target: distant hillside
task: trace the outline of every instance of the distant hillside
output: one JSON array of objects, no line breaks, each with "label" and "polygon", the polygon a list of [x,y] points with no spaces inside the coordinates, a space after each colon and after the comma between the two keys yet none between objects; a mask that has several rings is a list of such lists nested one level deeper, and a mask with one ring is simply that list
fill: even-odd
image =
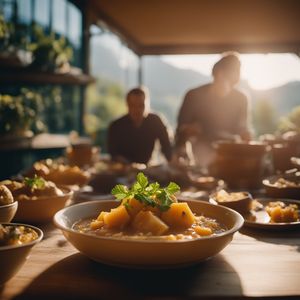
[{"label": "distant hillside", "polygon": [[[192,70],[178,68],[165,62],[158,56],[147,56],[142,59],[143,73],[143,82],[149,88],[152,102],[152,108],[156,111],[162,113],[169,121],[175,127],[178,110],[182,102],[185,92],[189,89],[202,84],[209,82],[210,78]],[[115,53],[107,48],[98,46],[92,53],[91,60],[91,68],[92,74],[115,80],[127,88],[131,88],[137,84],[137,64],[132,64],[125,70],[121,68],[122,57],[118,57]],[[261,91],[251,89],[246,82],[242,81],[241,86],[250,96],[253,102],[253,108],[259,100],[267,100],[274,106],[279,116],[285,115],[294,107],[300,104],[300,82],[292,82],[282,86],[267,90]]]},{"label": "distant hillside", "polygon": [[300,81],[295,82],[291,82],[281,86],[271,89],[262,91],[254,90],[251,91],[252,97],[254,102],[264,99],[271,102],[276,109],[279,115],[284,115],[290,112],[293,107],[300,105]]},{"label": "distant hillside", "polygon": [[164,62],[159,56],[150,56],[143,59],[143,66],[144,74],[143,78],[146,85],[151,89],[152,93],[163,96],[173,95],[182,96],[189,89],[196,86],[209,82],[210,78],[201,74],[201,73],[192,70],[186,69],[181,69]]}]

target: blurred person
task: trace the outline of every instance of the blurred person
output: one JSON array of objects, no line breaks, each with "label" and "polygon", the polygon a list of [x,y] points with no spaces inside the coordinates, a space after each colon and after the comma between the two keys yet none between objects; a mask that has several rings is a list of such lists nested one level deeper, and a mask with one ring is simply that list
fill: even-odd
[{"label": "blurred person", "polygon": [[110,124],[108,131],[108,151],[112,158],[114,160],[126,163],[142,163],[147,164],[151,158],[157,139],[160,143],[162,152],[167,160],[171,161],[172,151],[170,139],[167,127],[159,116],[150,112],[150,100],[148,90],[142,86],[129,91],[126,98],[128,113]]},{"label": "blurred person", "polygon": [[178,123],[176,133],[176,149],[183,149],[188,142],[192,144],[196,162],[201,165],[207,165],[213,160],[214,154],[212,143],[217,140],[247,141],[251,139],[251,132],[249,128],[248,111],[248,100],[246,95],[235,87],[240,80],[240,70],[241,64],[237,53],[232,52],[224,54],[220,60],[214,65],[212,70],[213,82],[196,88],[189,91],[186,94],[178,116]]}]

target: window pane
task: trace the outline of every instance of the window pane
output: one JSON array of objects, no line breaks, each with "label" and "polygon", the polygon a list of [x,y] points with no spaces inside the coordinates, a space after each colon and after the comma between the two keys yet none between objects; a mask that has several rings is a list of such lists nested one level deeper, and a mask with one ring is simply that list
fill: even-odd
[{"label": "window pane", "polygon": [[23,24],[30,24],[31,22],[31,0],[19,0],[17,1],[18,17],[18,21]]},{"label": "window pane", "polygon": [[67,5],[65,0],[54,0],[52,1],[53,5],[53,19],[52,23],[53,25],[53,29],[55,32],[65,36],[66,34],[66,20],[65,22],[66,16],[66,11]]},{"label": "window pane", "polygon": [[4,17],[6,21],[10,21],[12,20],[13,12],[13,3],[11,2],[5,2],[4,4],[4,0],[2,4],[3,8],[3,11]]},{"label": "window pane", "polygon": [[77,48],[79,48],[81,44],[81,36],[82,18],[81,13],[78,8],[73,5],[74,4],[69,3],[68,6],[68,14],[69,18],[68,29],[68,37],[72,44]]},{"label": "window pane", "polygon": [[39,24],[45,27],[48,27],[50,22],[49,15],[50,6],[49,5],[49,0],[39,0],[35,1],[35,9],[34,13],[35,17],[35,21]]}]

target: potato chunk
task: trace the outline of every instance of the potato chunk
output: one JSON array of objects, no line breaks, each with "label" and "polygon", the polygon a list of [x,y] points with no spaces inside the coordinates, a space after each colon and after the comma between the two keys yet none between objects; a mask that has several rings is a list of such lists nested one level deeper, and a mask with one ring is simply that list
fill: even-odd
[{"label": "potato chunk", "polygon": [[101,228],[104,224],[104,222],[102,221],[95,220],[90,223],[90,227],[93,231],[94,230]]},{"label": "potato chunk", "polygon": [[135,217],[131,225],[137,232],[147,233],[151,232],[154,235],[162,235],[170,228],[162,221],[150,211],[140,211]]},{"label": "potato chunk", "polygon": [[162,213],[161,218],[168,225],[173,228],[187,228],[191,226],[194,222],[195,218],[191,210],[188,205],[189,204],[182,202],[184,203],[172,203],[170,207],[167,211]]},{"label": "potato chunk", "polygon": [[104,221],[104,217],[107,213],[108,215],[108,212],[102,211],[97,218],[97,221]]},{"label": "potato chunk", "polygon": [[194,226],[196,227],[194,228],[195,232],[201,236],[207,236],[212,234],[213,233],[211,229],[212,228],[199,226]]},{"label": "potato chunk", "polygon": [[103,218],[104,222],[105,225],[109,228],[121,229],[125,227],[130,220],[130,217],[124,205],[121,205],[116,208],[111,210],[109,213],[105,214]]},{"label": "potato chunk", "polygon": [[132,199],[126,199],[125,198],[124,203],[128,203],[128,205],[127,210],[130,216],[133,217],[141,210],[143,209],[144,205],[144,204],[134,198],[130,198]]}]

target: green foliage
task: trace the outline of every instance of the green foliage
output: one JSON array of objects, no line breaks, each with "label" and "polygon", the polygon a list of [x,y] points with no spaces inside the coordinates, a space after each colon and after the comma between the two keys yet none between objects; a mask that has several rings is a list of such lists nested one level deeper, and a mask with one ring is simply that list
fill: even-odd
[{"label": "green foliage", "polygon": [[64,37],[56,38],[53,32],[49,35],[46,35],[41,27],[36,25],[33,28],[34,35],[36,42],[31,44],[30,48],[33,52],[33,56],[34,58],[32,66],[39,68],[46,71],[53,71],[64,66],[69,63],[73,56],[73,51],[71,47],[67,45],[67,41]]},{"label": "green foliage", "polygon": [[27,89],[22,89],[21,94],[17,96],[5,95],[0,95],[0,134],[15,134],[22,133],[27,130],[29,130],[33,123],[38,121],[38,113],[40,109],[42,100],[40,95],[31,91]]},{"label": "green foliage", "polygon": [[280,120],[278,128],[280,132],[286,132],[292,130],[300,132],[300,106],[297,106],[286,116],[280,119]]},{"label": "green foliage", "polygon": [[261,99],[257,101],[255,106],[253,110],[253,122],[255,131],[257,135],[260,135],[268,133],[272,133],[276,131],[278,124],[278,119],[277,112],[274,107],[268,99]]},{"label": "green foliage", "polygon": [[160,188],[160,186],[157,182],[149,184],[147,177],[141,172],[137,175],[136,181],[131,188],[123,185],[116,185],[111,192],[119,202],[124,199],[128,199],[122,204],[128,207],[129,205],[129,199],[134,198],[142,203],[147,206],[158,207],[162,211],[168,210],[173,202],[173,198],[172,197],[176,192],[180,191],[180,187],[176,183],[172,182],[165,188]]},{"label": "green foliage", "polygon": [[25,177],[24,182],[24,184],[32,189],[44,189],[45,187],[45,181],[42,177],[38,177],[36,174],[33,178]]},{"label": "green foliage", "polygon": [[86,113],[84,119],[85,126],[85,130],[88,134],[94,138],[96,142],[102,146],[104,146],[104,138],[100,143],[100,133],[106,130],[111,121],[122,115],[126,113],[125,92],[121,85],[113,81],[102,78],[98,78],[96,84],[90,85],[87,90],[86,103]]},{"label": "green foliage", "polygon": [[7,23],[5,22],[4,17],[4,16],[0,14],[0,40],[7,38],[9,35],[9,28]]}]

